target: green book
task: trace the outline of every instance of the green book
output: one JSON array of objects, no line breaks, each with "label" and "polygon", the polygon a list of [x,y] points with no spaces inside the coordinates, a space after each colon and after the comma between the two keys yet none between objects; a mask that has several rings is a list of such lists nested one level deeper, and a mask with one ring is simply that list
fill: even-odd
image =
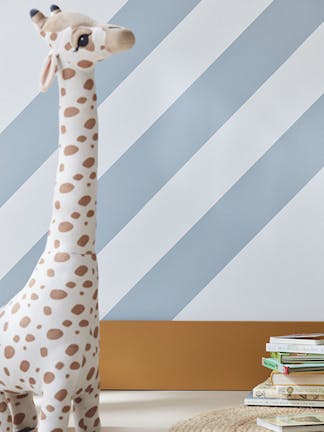
[{"label": "green book", "polygon": [[313,363],[323,362],[324,364],[324,354],[299,353],[290,352],[270,352],[271,359],[272,358],[278,360],[279,362],[284,364],[289,363],[287,364],[294,363]]},{"label": "green book", "polygon": [[324,371],[324,363],[308,363],[288,364],[284,364],[273,358],[266,358],[262,357],[262,365],[270,369],[284,374],[288,374],[292,372]]}]

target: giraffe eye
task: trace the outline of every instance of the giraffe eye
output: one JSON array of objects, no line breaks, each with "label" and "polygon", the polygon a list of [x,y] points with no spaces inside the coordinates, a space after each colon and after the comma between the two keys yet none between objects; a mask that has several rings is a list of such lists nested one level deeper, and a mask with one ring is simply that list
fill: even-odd
[{"label": "giraffe eye", "polygon": [[77,46],[78,48],[80,47],[84,47],[88,45],[89,41],[89,36],[88,34],[84,34],[80,36],[78,40]]}]

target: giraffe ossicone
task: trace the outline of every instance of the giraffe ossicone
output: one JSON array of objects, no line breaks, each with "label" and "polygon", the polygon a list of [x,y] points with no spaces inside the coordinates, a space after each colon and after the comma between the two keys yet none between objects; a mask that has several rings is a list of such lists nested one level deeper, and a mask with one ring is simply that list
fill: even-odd
[{"label": "giraffe ossicone", "polygon": [[[99,371],[98,367],[99,347],[98,270],[95,250],[98,140],[97,100],[94,75],[95,64],[118,52],[130,49],[135,44],[135,37],[130,30],[118,26],[100,23],[82,14],[62,11],[57,5],[51,5],[49,17],[34,8],[30,12],[31,18],[39,34],[49,44],[50,52],[41,70],[41,89],[45,92],[57,74],[59,85],[60,100],[59,117],[59,152],[51,219],[45,248],[25,287],[0,310],[0,351],[1,355],[0,374],[0,432],[36,430],[40,432],[67,432],[69,415],[72,405],[76,432],[99,432],[101,428],[99,413]],[[33,399],[34,394],[41,395],[40,413],[38,417]]]}]

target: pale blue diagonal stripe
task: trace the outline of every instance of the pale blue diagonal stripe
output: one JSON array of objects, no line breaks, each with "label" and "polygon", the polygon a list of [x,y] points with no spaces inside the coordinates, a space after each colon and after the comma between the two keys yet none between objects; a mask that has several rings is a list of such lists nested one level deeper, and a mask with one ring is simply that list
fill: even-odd
[{"label": "pale blue diagonal stripe", "polygon": [[[57,147],[58,96],[57,85],[54,85],[47,93],[38,95],[0,135],[0,147],[1,151],[0,168],[0,184],[6,184],[0,190],[0,207],[6,201],[51,154]],[[137,43],[133,49],[125,54],[117,55],[106,61],[98,64],[96,72],[96,80],[98,92],[98,102],[102,103],[109,95],[127,76],[186,15],[198,4],[201,0],[169,0],[157,1],[138,0],[128,2],[110,21],[133,29],[137,39]],[[40,39],[39,43],[43,43]]]},{"label": "pale blue diagonal stripe", "polygon": [[171,320],[207,285],[302,188],[324,166],[324,124],[323,120],[324,110],[324,96],[322,96],[284,135],[231,189],[155,266],[120,301],[104,318],[114,320]]},{"label": "pale blue diagonal stripe", "polygon": [[[276,2],[261,15],[224,54],[153,126],[124,156],[113,168],[114,175],[106,174],[99,185],[99,223],[98,230],[99,250],[116,234],[141,207],[191,156],[232,114],[258,87],[300,44],[319,24],[323,15],[323,7],[319,7],[317,3],[313,3],[314,7],[309,9],[309,3],[299,2],[297,9],[294,0],[285,2]],[[37,244],[0,283],[0,290],[2,285],[9,285],[19,290],[27,275],[20,276],[19,266],[28,259],[31,270],[42,249]],[[136,192],[129,186],[135,184],[139,191],[134,202],[130,196]],[[201,119],[200,112],[209,113],[209,115]],[[137,172],[143,173],[144,181],[139,179]],[[147,184],[153,184],[149,189],[145,188]],[[190,114],[187,118],[187,106]],[[150,144],[154,151],[150,153]],[[291,15],[295,16],[291,23]],[[215,88],[214,93],[209,90]]]}]

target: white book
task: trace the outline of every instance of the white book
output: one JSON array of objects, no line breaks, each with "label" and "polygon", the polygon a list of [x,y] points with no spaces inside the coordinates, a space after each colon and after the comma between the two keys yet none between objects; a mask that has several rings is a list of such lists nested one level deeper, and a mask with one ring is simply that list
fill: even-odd
[{"label": "white book", "polygon": [[310,333],[308,334],[304,333],[302,334],[294,334],[279,336],[274,336],[270,337],[270,343],[283,343],[309,345],[324,345],[324,334],[322,333]]},{"label": "white book", "polygon": [[324,354],[324,345],[312,345],[304,344],[276,343],[267,343],[266,346],[266,351],[269,352],[288,352],[303,353],[320,354]]},{"label": "white book", "polygon": [[[274,406],[297,407],[305,407],[324,408],[324,401],[312,400],[297,400],[291,399],[269,398],[254,398],[251,391],[244,400],[244,405],[253,406]],[[324,427],[323,430],[324,432]]]},{"label": "white book", "polygon": [[269,417],[257,418],[257,425],[258,425],[275,432],[305,432],[309,431],[316,432],[324,432],[324,415],[321,413],[317,413],[309,412],[311,413],[298,414],[294,414],[282,416],[275,416]]}]

